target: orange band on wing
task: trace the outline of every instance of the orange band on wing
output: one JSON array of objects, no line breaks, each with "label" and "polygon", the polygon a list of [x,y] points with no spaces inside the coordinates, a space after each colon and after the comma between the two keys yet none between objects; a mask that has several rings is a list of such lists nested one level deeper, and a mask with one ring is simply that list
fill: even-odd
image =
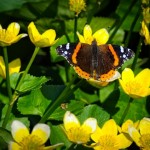
[{"label": "orange band on wing", "polygon": [[109,80],[110,78],[114,76],[115,72],[115,70],[110,70],[109,72],[100,76],[100,80],[104,82],[105,81]]},{"label": "orange band on wing", "polygon": [[75,67],[74,68],[75,72],[80,76],[85,79],[89,79],[90,78],[90,74],[89,74],[81,69],[81,68],[77,66]]},{"label": "orange band on wing", "polygon": [[114,60],[114,66],[118,66],[119,64],[119,60],[117,55],[112,45],[110,44],[108,45],[109,49],[113,55],[114,57],[115,62]]},{"label": "orange band on wing", "polygon": [[72,62],[75,64],[77,64],[77,59],[76,58],[79,51],[81,47],[81,43],[78,43],[75,49],[74,48],[74,52],[72,56]]}]

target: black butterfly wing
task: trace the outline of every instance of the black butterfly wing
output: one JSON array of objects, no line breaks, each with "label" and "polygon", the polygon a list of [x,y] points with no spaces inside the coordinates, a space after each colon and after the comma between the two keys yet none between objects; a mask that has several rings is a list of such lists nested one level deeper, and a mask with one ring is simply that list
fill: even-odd
[{"label": "black butterfly wing", "polygon": [[91,63],[92,59],[91,61],[92,52],[91,45],[84,43],[80,44],[82,43],[75,44],[77,43],[67,43],[69,44],[61,45],[57,48],[57,50],[58,54],[62,56],[72,65],[73,65],[74,68],[77,74],[82,77],[86,79],[89,79],[92,73]]},{"label": "black butterfly wing", "polygon": [[97,79],[99,80],[106,81],[113,77],[117,73],[116,70],[117,69],[127,60],[133,57],[134,56],[134,52],[131,49],[125,48],[121,46],[113,45],[109,44],[105,44],[103,45],[97,46],[98,52],[98,66],[96,70],[97,75]]}]

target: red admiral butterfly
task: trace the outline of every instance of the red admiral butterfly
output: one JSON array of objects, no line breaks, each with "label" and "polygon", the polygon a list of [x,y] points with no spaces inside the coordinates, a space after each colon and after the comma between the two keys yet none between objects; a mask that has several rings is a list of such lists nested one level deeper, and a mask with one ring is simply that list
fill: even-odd
[{"label": "red admiral butterfly", "polygon": [[134,52],[130,49],[115,45],[107,44],[101,45],[97,45],[97,42],[94,40],[91,45],[85,43],[81,43],[79,42],[78,44],[74,43],[69,43],[62,45],[58,46],[57,49],[58,54],[64,57],[74,68],[77,74],[83,78],[88,79],[92,78],[92,79],[100,81],[105,82],[113,81],[116,76],[120,75],[118,71],[116,71],[125,61],[133,57],[134,56]]}]

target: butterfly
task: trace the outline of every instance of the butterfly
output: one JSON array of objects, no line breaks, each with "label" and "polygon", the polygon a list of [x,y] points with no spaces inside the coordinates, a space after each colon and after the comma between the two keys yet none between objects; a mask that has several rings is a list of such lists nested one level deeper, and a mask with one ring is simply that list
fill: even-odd
[{"label": "butterfly", "polygon": [[81,43],[68,43],[57,47],[57,53],[65,58],[73,67],[76,73],[83,78],[88,80],[89,79],[93,79],[99,81],[105,82],[109,82],[114,80],[118,78],[120,74],[117,70],[125,61],[133,57],[134,53],[131,49],[116,45],[109,44],[97,45],[97,43],[95,39],[91,44]]}]

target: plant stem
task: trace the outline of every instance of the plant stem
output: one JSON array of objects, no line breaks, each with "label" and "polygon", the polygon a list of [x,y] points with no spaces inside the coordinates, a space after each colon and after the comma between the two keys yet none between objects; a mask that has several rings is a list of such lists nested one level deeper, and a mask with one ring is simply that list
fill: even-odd
[{"label": "plant stem", "polygon": [[125,12],[123,17],[121,19],[112,33],[109,39],[109,43],[111,43],[112,40],[118,30],[124,21],[126,17],[127,17],[130,12],[132,8],[135,4],[137,1],[138,0],[133,0],[127,11]]},{"label": "plant stem", "polygon": [[49,108],[48,106],[48,109],[41,119],[40,121],[41,123],[45,122],[54,111],[58,106],[60,106],[61,103],[65,101],[65,99],[71,95],[79,86],[84,81],[82,80],[81,80],[75,85],[76,86],[71,89],[71,87],[73,83],[76,78],[76,75],[72,80],[63,91],[59,96],[54,102],[54,104],[53,102]]},{"label": "plant stem", "polygon": [[18,92],[17,92],[20,88],[21,85],[23,81],[31,66],[40,48],[38,47],[36,47],[32,56],[23,74],[13,94],[14,95],[11,95],[10,103],[9,103],[6,113],[4,120],[2,124],[2,128],[3,126],[5,128],[9,119],[10,114],[14,103],[16,101],[19,96]]},{"label": "plant stem", "polygon": [[137,48],[133,62],[131,68],[132,70],[136,70],[135,69],[139,55],[141,50],[142,42],[142,38],[140,37],[139,43]]},{"label": "plant stem", "polygon": [[76,34],[77,30],[78,18],[79,17],[75,15],[74,24],[74,42],[76,42],[77,36]]},{"label": "plant stem", "polygon": [[36,56],[39,51],[40,48],[39,47],[35,47],[34,53],[33,53],[31,58],[22,76],[16,88],[16,91],[19,90],[20,87],[22,83],[30,68]]},{"label": "plant stem", "polygon": [[120,126],[123,122],[125,118],[128,113],[130,106],[133,100],[134,99],[130,97],[130,98],[126,107],[120,120],[119,124]]},{"label": "plant stem", "polygon": [[129,32],[125,41],[125,46],[127,47],[129,44],[130,38],[134,28],[139,17],[141,12],[141,6],[139,6],[139,8],[133,21]]},{"label": "plant stem", "polygon": [[7,88],[9,99],[10,102],[12,98],[12,93],[10,83],[9,69],[8,55],[7,52],[7,47],[3,47],[4,58],[5,64],[5,66],[6,70],[5,68],[6,76],[6,80]]},{"label": "plant stem", "polygon": [[[9,69],[8,56],[7,51],[7,47],[3,47],[4,58],[6,71],[6,83],[9,99],[9,104],[11,102],[12,98],[12,93],[10,83]],[[9,118],[9,114],[10,114],[12,109],[10,105],[8,105],[7,111],[3,122],[2,127],[5,127],[7,123],[7,121]]]}]

